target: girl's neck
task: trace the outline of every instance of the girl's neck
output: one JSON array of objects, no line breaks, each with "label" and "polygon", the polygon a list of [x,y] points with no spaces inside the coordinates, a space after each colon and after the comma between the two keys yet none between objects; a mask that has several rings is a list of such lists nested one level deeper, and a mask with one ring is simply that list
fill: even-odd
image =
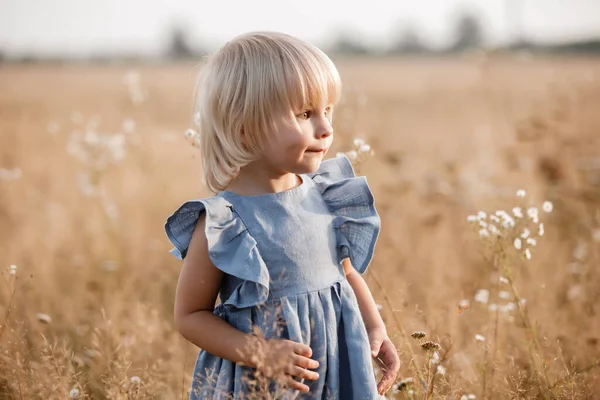
[{"label": "girl's neck", "polygon": [[253,196],[271,193],[283,192],[294,188],[302,184],[302,178],[293,173],[279,173],[257,165],[249,164],[242,168],[237,176],[228,186],[225,190],[231,192],[242,195]]}]

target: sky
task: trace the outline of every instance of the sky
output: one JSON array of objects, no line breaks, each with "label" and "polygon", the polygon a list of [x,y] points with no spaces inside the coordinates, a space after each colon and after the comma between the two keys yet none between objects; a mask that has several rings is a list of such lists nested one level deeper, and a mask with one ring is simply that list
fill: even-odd
[{"label": "sky", "polygon": [[368,0],[359,2],[351,0],[215,0],[211,1],[197,0],[0,0],[0,51],[9,56],[23,54],[86,56],[99,53],[134,53],[151,55],[164,50],[166,34],[175,23],[190,30],[194,44],[200,47],[215,47],[240,33],[256,30],[276,30],[285,32],[319,44],[329,44],[341,32],[354,35],[367,44],[377,48],[385,48],[397,32],[409,26],[416,28],[428,44],[440,48],[452,40],[452,22],[461,10],[471,10],[481,17],[489,45],[511,41],[519,31],[527,39],[541,43],[560,42],[589,38],[600,38],[600,0]]}]

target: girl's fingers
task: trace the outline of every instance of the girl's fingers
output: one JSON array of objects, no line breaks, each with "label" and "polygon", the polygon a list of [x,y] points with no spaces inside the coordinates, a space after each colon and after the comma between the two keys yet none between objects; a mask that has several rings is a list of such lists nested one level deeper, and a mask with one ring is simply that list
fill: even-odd
[{"label": "girl's fingers", "polygon": [[293,389],[298,390],[305,393],[309,392],[309,387],[306,385],[295,380],[292,376],[288,376],[287,378],[287,382],[288,386],[289,387]]},{"label": "girl's fingers", "polygon": [[296,347],[295,345],[294,352],[297,354],[305,356],[309,358],[312,356],[312,349],[308,346],[301,343],[296,343]]},{"label": "girl's fingers", "polygon": [[293,376],[295,377],[312,380],[316,380],[319,378],[319,374],[316,372],[297,366],[293,366],[289,369],[288,373]]},{"label": "girl's fingers", "polygon": [[295,365],[307,369],[315,369],[319,367],[319,362],[316,360],[311,359],[303,356],[297,355],[296,354],[293,358]]}]

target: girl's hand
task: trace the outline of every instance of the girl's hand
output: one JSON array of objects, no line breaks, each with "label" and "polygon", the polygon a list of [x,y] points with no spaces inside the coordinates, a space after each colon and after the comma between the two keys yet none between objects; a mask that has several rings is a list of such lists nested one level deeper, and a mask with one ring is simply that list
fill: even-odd
[{"label": "girl's hand", "polygon": [[388,336],[384,328],[371,329],[368,334],[373,359],[374,357],[378,365],[383,370],[383,376],[377,386],[379,395],[382,395],[387,392],[395,381],[400,367],[400,360],[396,348]]},{"label": "girl's hand", "polygon": [[283,339],[270,339],[265,341],[265,345],[262,350],[262,356],[257,357],[256,369],[268,377],[280,380],[285,384],[291,388],[303,392],[309,392],[309,387],[293,378],[297,378],[315,380],[319,379],[319,373],[308,370],[318,368],[319,362],[310,358],[312,355],[312,349],[308,346],[301,343]]}]

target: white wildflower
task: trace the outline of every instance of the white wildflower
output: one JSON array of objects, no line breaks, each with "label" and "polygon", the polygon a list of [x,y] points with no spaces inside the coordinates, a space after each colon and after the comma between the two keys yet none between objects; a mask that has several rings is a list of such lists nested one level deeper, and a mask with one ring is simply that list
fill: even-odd
[{"label": "white wildflower", "polygon": [[485,289],[479,289],[475,295],[474,299],[475,301],[483,304],[487,304],[489,300],[489,291]]},{"label": "white wildflower", "polygon": [[487,214],[483,211],[479,211],[477,215],[480,220],[485,219],[487,216]]},{"label": "white wildflower", "polygon": [[510,298],[510,293],[507,291],[500,291],[498,294],[498,295],[501,299],[505,299],[505,300]]},{"label": "white wildflower", "polygon": [[118,268],[118,264],[116,261],[112,260],[107,260],[102,263],[102,267],[105,271],[109,272],[113,272],[117,270]]},{"label": "white wildflower", "polygon": [[125,74],[123,78],[123,82],[129,85],[133,85],[139,83],[141,76],[138,70],[130,70]]},{"label": "white wildflower", "polygon": [[580,274],[582,271],[582,267],[581,263],[577,262],[573,262],[568,265],[569,270],[571,274]]},{"label": "white wildflower", "polygon": [[476,395],[472,394],[469,394],[468,397],[469,400],[474,400],[476,399]]},{"label": "white wildflower", "polygon": [[132,384],[136,384],[136,385],[141,383],[141,378],[137,376],[132,376],[130,379],[130,380]]},{"label": "white wildflower", "polygon": [[537,223],[539,222],[539,218],[538,209],[535,207],[531,207],[527,209],[527,214],[530,219],[535,223]]},{"label": "white wildflower", "polygon": [[583,292],[583,288],[581,284],[577,284],[575,285],[570,287],[567,292],[567,299],[572,300],[581,296]]},{"label": "white wildflower", "polygon": [[481,220],[480,219],[479,224],[481,227],[482,228],[487,228],[488,224],[486,221]]},{"label": "white wildflower", "polygon": [[494,225],[490,224],[488,228],[488,229],[491,234],[498,235],[498,236],[502,234],[501,233],[499,229]]},{"label": "white wildflower", "polygon": [[491,220],[496,223],[500,223],[500,221],[501,221],[499,217],[495,215],[491,215],[490,217],[490,221]]},{"label": "white wildflower", "polygon": [[478,219],[479,218],[475,215],[471,215],[467,216],[467,221],[470,222],[476,222]]},{"label": "white wildflower", "polygon": [[47,314],[42,313],[38,313],[37,316],[38,321],[46,324],[50,324],[52,321],[51,317]]},{"label": "white wildflower", "polygon": [[383,309],[383,306],[380,304],[376,304],[376,308],[379,310]]},{"label": "white wildflower", "polygon": [[523,218],[523,216],[522,209],[519,207],[515,207],[512,209],[513,215],[517,218]]},{"label": "white wildflower", "polygon": [[369,152],[371,149],[370,145],[366,144],[360,145],[359,152],[364,153]]},{"label": "white wildflower", "polygon": [[70,392],[69,393],[69,398],[71,399],[75,399],[79,398],[80,394],[80,390],[77,388],[72,388]]},{"label": "white wildflower", "polygon": [[10,275],[16,275],[17,266],[15,265],[10,265],[9,270]]},{"label": "white wildflower", "polygon": [[500,211],[498,215],[502,218],[502,225],[506,228],[511,228],[515,226],[516,225],[515,221],[509,214],[502,210],[503,211]]},{"label": "white wildflower", "polygon": [[516,309],[516,307],[514,303],[507,303],[506,305],[502,306],[500,306],[500,311],[507,313]]},{"label": "white wildflower", "polygon": [[127,118],[127,119],[123,121],[122,127],[124,132],[129,133],[131,133],[135,131],[136,123],[135,125],[135,120],[134,120],[131,118]]},{"label": "white wildflower", "polygon": [[407,393],[408,393],[409,396],[413,396],[415,393],[415,392],[413,389],[409,389]]},{"label": "white wildflower", "polygon": [[49,125],[47,127],[48,133],[54,134],[58,132],[59,128],[58,124],[54,121],[53,121],[47,124]]},{"label": "white wildflower", "polygon": [[479,334],[476,334],[474,337],[476,341],[483,342],[487,341],[486,340],[486,339],[483,335]]},{"label": "white wildflower", "polygon": [[529,237],[531,238],[527,238],[527,243],[531,246],[535,247],[537,245],[537,241],[533,238]]},{"label": "white wildflower", "polygon": [[337,154],[336,152],[336,157],[344,157],[345,155],[345,153],[343,152],[338,152]]},{"label": "white wildflower", "polygon": [[528,248],[526,249],[525,250],[525,256],[527,259],[528,260],[532,259],[531,258],[531,252],[529,248]]},{"label": "white wildflower", "polygon": [[0,168],[0,180],[17,180],[21,178],[22,176],[22,171],[20,168],[8,169]]},{"label": "white wildflower", "polygon": [[527,302],[527,300],[523,298],[524,299],[520,299],[519,301],[519,305],[521,306],[525,306]]},{"label": "white wildflower", "polygon": [[466,395],[462,395],[460,398],[460,400],[468,400],[468,396]]},{"label": "white wildflower", "polygon": [[187,129],[184,133],[185,138],[189,140],[193,139],[197,132],[190,128],[191,129]]},{"label": "white wildflower", "polygon": [[433,353],[431,361],[431,364],[438,364],[440,362],[440,358],[439,351],[438,353],[437,351]]},{"label": "white wildflower", "polygon": [[587,257],[588,251],[588,246],[586,242],[580,240],[577,245],[572,254],[575,259],[582,261]]},{"label": "white wildflower", "polygon": [[491,312],[495,312],[498,308],[497,304],[493,303],[488,306],[488,310]]},{"label": "white wildflower", "polygon": [[354,146],[359,147],[365,144],[364,140],[359,138],[355,138],[353,142],[354,144]]},{"label": "white wildflower", "polygon": [[500,282],[503,283],[508,284],[509,282],[509,281],[506,277],[502,276],[500,276],[499,279]]},{"label": "white wildflower", "polygon": [[516,238],[514,241],[514,247],[518,250],[520,250],[522,247],[522,242],[520,238]]},{"label": "white wildflower", "polygon": [[526,191],[522,189],[518,189],[520,190],[517,190],[516,195],[518,197],[525,197],[526,195]]},{"label": "white wildflower", "polygon": [[356,159],[358,155],[356,151],[352,150],[348,152],[347,155],[350,160],[354,160]]},{"label": "white wildflower", "polygon": [[437,368],[437,373],[442,374],[440,375],[445,375],[446,373],[446,368],[440,365],[438,365]]},{"label": "white wildflower", "polygon": [[495,215],[504,219],[508,214],[507,215],[506,211],[502,210],[497,210],[495,213]]},{"label": "white wildflower", "polygon": [[459,307],[464,309],[469,308],[470,304],[469,300],[465,299],[463,299],[459,301]]},{"label": "white wildflower", "polygon": [[552,202],[548,201],[545,201],[542,206],[542,210],[547,213],[551,213],[553,210],[553,206]]},{"label": "white wildflower", "polygon": [[489,237],[489,232],[485,229],[481,229],[479,232],[479,236],[482,237]]},{"label": "white wildflower", "polygon": [[522,234],[521,233],[521,238],[525,239],[529,237],[531,233],[531,232],[528,228],[524,228]]},{"label": "white wildflower", "polygon": [[542,223],[539,224],[538,232],[538,236],[543,236],[544,234],[544,224]]}]

